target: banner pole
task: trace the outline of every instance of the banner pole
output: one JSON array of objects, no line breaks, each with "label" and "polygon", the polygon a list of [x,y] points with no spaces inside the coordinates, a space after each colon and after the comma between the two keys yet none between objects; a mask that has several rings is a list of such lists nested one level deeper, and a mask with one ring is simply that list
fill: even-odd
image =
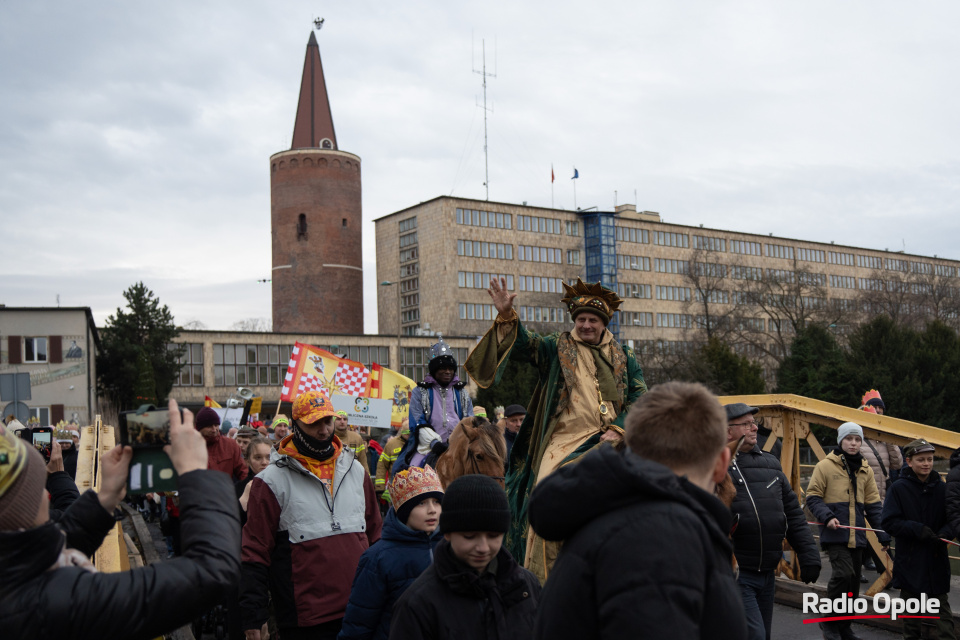
[{"label": "banner pole", "polygon": [[274,419],[278,415],[279,415],[281,407],[282,401],[282,396],[281,396],[276,409]]}]

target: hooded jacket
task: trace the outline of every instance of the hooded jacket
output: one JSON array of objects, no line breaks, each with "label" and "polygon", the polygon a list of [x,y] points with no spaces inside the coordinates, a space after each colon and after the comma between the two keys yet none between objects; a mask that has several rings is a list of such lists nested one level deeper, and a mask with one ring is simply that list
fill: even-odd
[{"label": "hooded jacket", "polygon": [[212,440],[206,440],[208,455],[208,469],[224,472],[234,480],[242,480],[247,477],[248,467],[242,456],[239,445],[235,440],[226,437],[217,432]]},{"label": "hooded jacket", "polygon": [[883,508],[882,528],[896,538],[896,554],[894,558],[893,587],[930,595],[946,594],[950,589],[951,572],[947,545],[940,540],[926,541],[919,539],[925,525],[937,533],[938,537],[949,539],[953,537],[945,509],[946,486],[937,472],[932,471],[926,481],[921,481],[909,466],[901,470],[899,479],[892,484]]},{"label": "hooded jacket", "polygon": [[338,640],[353,640],[366,639],[387,640],[394,606],[398,599],[432,562],[434,549],[443,536],[438,529],[431,533],[413,530],[398,519],[394,508],[390,507],[385,518],[380,540],[364,552],[360,559]]},{"label": "hooded jacket", "polygon": [[534,575],[517,564],[505,547],[501,547],[496,557],[496,574],[485,572],[481,575],[457,558],[446,540],[441,540],[435,548],[434,561],[406,591],[395,605],[389,635],[390,640],[529,640],[533,631],[540,591],[539,583]]},{"label": "hooded jacket", "polygon": [[670,468],[628,452],[622,455],[606,445],[582,457],[578,463],[561,467],[537,486],[529,501],[529,522],[542,538],[566,541],[544,587],[534,638],[631,638],[642,629],[645,638],[746,638],[747,631],[743,606],[731,566],[733,548],[728,536],[732,521],[731,513],[717,498],[673,473]]},{"label": "hooded jacket", "polygon": [[116,524],[112,514],[104,511],[94,491],[87,491],[66,510],[58,522],[22,531],[0,533],[0,615],[3,621],[2,637],[26,640],[31,638],[82,639],[153,639],[191,622],[223,600],[239,579],[239,529],[233,489],[225,475],[199,469],[179,477],[182,515],[183,557],[118,573],[93,573],[76,566],[53,569],[64,543],[63,530],[68,547],[91,556]]},{"label": "hooded jacket", "polygon": [[733,536],[737,561],[741,570],[768,571],[776,569],[782,556],[782,544],[785,537],[798,555],[801,566],[821,566],[820,554],[796,495],[783,472],[779,460],[756,445],[751,451],[737,453],[731,461],[729,472],[738,492],[730,508],[740,518]]},{"label": "hooded jacket", "polygon": [[[888,481],[891,472],[900,470],[903,465],[903,456],[898,446],[878,440],[864,439],[860,452],[868,463],[873,471],[879,494],[882,502],[885,498],[889,486]],[[880,456],[875,455],[874,451]]]},{"label": "hooded jacket", "polygon": [[[806,492],[806,503],[816,520],[824,524],[820,526],[820,544],[843,544],[850,548],[863,548],[867,546],[866,532],[852,529],[842,529],[830,530],[824,525],[835,516],[841,525],[847,526],[866,527],[868,521],[872,528],[880,528],[882,514],[880,499],[873,473],[866,461],[860,456],[860,466],[854,470],[855,484],[850,480],[844,456],[834,450],[816,465]],[[877,533],[880,543],[888,543],[891,537],[885,533]]]}]

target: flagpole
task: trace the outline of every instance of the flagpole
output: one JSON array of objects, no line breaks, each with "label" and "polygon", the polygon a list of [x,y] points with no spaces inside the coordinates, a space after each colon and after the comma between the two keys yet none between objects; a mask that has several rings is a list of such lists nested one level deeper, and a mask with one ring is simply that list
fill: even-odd
[{"label": "flagpole", "polygon": [[573,179],[574,195],[574,211],[578,210],[577,206],[576,185],[576,178]]},{"label": "flagpole", "polygon": [[555,178],[554,174],[553,165],[551,165],[551,208],[554,208],[554,182]]}]

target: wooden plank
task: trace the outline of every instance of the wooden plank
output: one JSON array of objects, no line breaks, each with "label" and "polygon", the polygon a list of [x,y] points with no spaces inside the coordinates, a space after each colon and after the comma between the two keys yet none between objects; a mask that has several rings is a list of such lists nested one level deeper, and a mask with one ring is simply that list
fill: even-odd
[{"label": "wooden plank", "polygon": [[77,467],[77,472],[75,478],[75,482],[80,493],[84,493],[86,490],[94,488],[94,475],[96,464],[96,455],[98,431],[94,426],[85,426],[80,429],[80,441],[78,450]]},{"label": "wooden plank", "polygon": [[155,546],[149,529],[140,513],[125,503],[121,504],[133,524],[135,532],[142,548],[142,552],[144,561],[147,565],[160,561],[160,557]]}]

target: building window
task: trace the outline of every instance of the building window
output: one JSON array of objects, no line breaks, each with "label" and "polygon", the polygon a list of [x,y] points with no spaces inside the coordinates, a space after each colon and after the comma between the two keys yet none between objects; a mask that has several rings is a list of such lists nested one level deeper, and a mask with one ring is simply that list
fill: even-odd
[{"label": "building window", "polygon": [[815,249],[797,248],[797,259],[803,261],[816,262],[825,263],[825,251]]},{"label": "building window", "polygon": [[455,217],[457,224],[475,226],[505,229],[512,229],[512,214],[491,212],[475,210],[456,208]]},{"label": "building window", "polygon": [[634,298],[648,299],[652,298],[651,292],[652,288],[650,284],[624,283],[617,283],[618,294],[623,298],[631,297]]},{"label": "building window", "polygon": [[762,279],[762,270],[758,267],[749,267],[737,265],[731,266],[731,277],[735,279],[750,280],[756,280],[758,281]]},{"label": "building window", "polygon": [[879,269],[883,268],[883,259],[880,257],[861,255],[857,255],[857,266],[862,268]]},{"label": "building window", "polygon": [[580,250],[567,250],[566,255],[566,260],[567,264],[572,265],[580,265]]},{"label": "building window", "polygon": [[514,290],[514,277],[513,275],[478,272],[464,272],[458,272],[458,286],[464,288],[487,289],[492,278],[505,279],[508,290]]},{"label": "building window", "polygon": [[731,240],[729,244],[729,252],[748,255],[761,256],[761,243],[737,240]]},{"label": "building window", "polygon": [[[540,233],[561,234],[561,221],[557,219],[522,215],[517,215],[517,229],[521,231],[531,231]],[[577,234],[570,234],[568,231],[568,235],[579,235]]]},{"label": "building window", "polygon": [[693,235],[694,244],[694,248],[710,251],[726,252],[726,240],[722,238],[716,237]]},{"label": "building window", "polygon": [[301,213],[298,217],[297,228],[297,238],[298,240],[307,238],[307,223],[305,214]]},{"label": "building window", "polygon": [[400,236],[399,241],[399,245],[401,249],[417,243],[418,241],[416,232]]},{"label": "building window", "polygon": [[622,226],[616,226],[615,235],[617,241],[637,243],[649,243],[649,234],[648,230]]},{"label": "building window", "polygon": [[565,223],[566,229],[566,235],[575,236],[580,236],[579,225],[579,221],[568,221]]},{"label": "building window", "polygon": [[730,300],[729,292],[722,290],[712,290],[706,293],[706,296],[699,290],[695,290],[695,300],[699,303],[704,301],[704,297],[706,297],[706,301],[713,304],[729,304]]},{"label": "building window", "polygon": [[521,275],[519,278],[519,291],[553,293],[564,293],[563,282],[562,278],[545,277],[537,276],[527,276]]},{"label": "building window", "polygon": [[650,258],[646,257],[617,254],[617,265],[619,269],[628,270],[633,270],[650,271],[651,267],[651,263]]},{"label": "building window", "polygon": [[689,238],[687,234],[667,232],[658,232],[653,233],[654,239],[654,243],[658,245],[682,248],[689,248]]},{"label": "building window", "polygon": [[667,313],[657,313],[657,327],[664,328],[691,328],[693,320],[692,315],[687,314]]},{"label": "building window", "polygon": [[415,230],[417,227],[417,221],[416,216],[399,221],[399,233],[405,233],[409,231]]},{"label": "building window", "polygon": [[669,273],[685,275],[689,272],[689,261],[658,258],[655,261],[655,271],[663,273]]},{"label": "building window", "polygon": [[569,321],[569,316],[566,309],[559,307],[545,307],[521,306],[515,309],[521,321],[529,322],[548,323],[564,323]]},{"label": "building window", "polygon": [[484,258],[508,260],[513,260],[513,245],[509,244],[485,242],[481,241],[457,240],[457,255],[468,257]]},{"label": "building window", "polygon": [[690,288],[673,286],[656,286],[656,296],[658,300],[677,301],[687,302],[691,300]]},{"label": "building window", "polygon": [[286,372],[292,349],[292,345],[240,344],[213,344],[214,360],[214,386],[279,386]]},{"label": "building window", "polygon": [[47,338],[43,337],[26,337],[24,340],[24,356],[23,361],[30,363],[41,363],[48,362]]},{"label": "building window", "polygon": [[171,350],[180,350],[180,355],[177,362],[181,365],[179,377],[174,382],[174,386],[203,386],[203,345],[199,343],[181,343],[168,345]]},{"label": "building window", "polygon": [[766,257],[770,257],[793,260],[795,256],[794,253],[794,248],[790,246],[771,244],[766,244],[765,247],[766,253]]},{"label": "building window", "polygon": [[[562,264],[562,254],[561,249],[556,248],[520,245],[517,247],[518,253],[518,260],[523,261],[540,262],[549,263]],[[568,250],[568,257],[570,252]]]},{"label": "building window", "polygon": [[855,266],[855,259],[854,254],[831,251],[828,254],[830,264],[836,264],[846,266]]},{"label": "building window", "polygon": [[404,265],[400,267],[400,277],[406,277],[416,275],[419,273],[419,263],[414,263],[410,264]]},{"label": "building window", "polygon": [[649,312],[639,312],[619,311],[620,317],[620,326],[628,326],[653,327],[653,314]]}]

